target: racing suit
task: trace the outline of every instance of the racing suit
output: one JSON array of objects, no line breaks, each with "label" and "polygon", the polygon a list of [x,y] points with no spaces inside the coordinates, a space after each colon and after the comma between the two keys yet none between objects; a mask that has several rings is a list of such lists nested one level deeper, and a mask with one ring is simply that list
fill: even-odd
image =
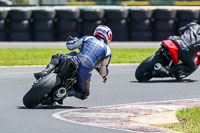
[{"label": "racing suit", "polygon": [[89,90],[90,86],[90,79],[92,75],[92,69],[96,69],[102,77],[106,77],[108,75],[109,71],[109,65],[111,58],[112,53],[111,52],[110,48],[104,43],[104,40],[99,37],[89,36],[85,36],[79,39],[78,38],[67,42],[66,45],[69,50],[73,50],[78,48],[80,51],[79,53],[73,52],[70,53],[66,55],[60,54],[53,55],[50,64],[46,66],[53,66],[54,69],[58,64],[59,64],[67,59],[68,59],[67,63],[63,68],[64,70],[61,75],[65,76],[65,77],[73,71],[71,66],[72,66],[70,62],[73,62],[78,67],[77,84],[76,88],[72,89],[68,91],[68,96],[74,96],[78,98],[83,100],[87,98],[89,96],[90,92]]},{"label": "racing suit", "polygon": [[197,66],[195,62],[194,54],[196,54],[200,49],[200,25],[195,23],[190,23],[185,26],[179,29],[180,36],[170,36],[168,39],[173,41],[178,48],[179,48],[178,53],[178,57],[183,63],[183,64],[178,66],[175,68],[175,72],[182,71],[190,73],[196,70],[197,68]]},{"label": "racing suit", "polygon": [[69,50],[73,50],[78,48],[80,51],[76,56],[72,56],[71,60],[77,64],[78,68],[78,78],[77,76],[78,82],[78,87],[80,91],[81,89],[83,95],[81,99],[85,99],[90,94],[89,90],[90,84],[90,79],[92,75],[92,70],[98,66],[98,70],[99,74],[103,77],[108,75],[109,71],[109,68],[108,68],[110,61],[112,52],[111,54],[111,52],[110,48],[105,44],[103,39],[97,37],[91,36],[85,36],[83,37],[75,40],[69,41],[66,43],[67,47]]}]

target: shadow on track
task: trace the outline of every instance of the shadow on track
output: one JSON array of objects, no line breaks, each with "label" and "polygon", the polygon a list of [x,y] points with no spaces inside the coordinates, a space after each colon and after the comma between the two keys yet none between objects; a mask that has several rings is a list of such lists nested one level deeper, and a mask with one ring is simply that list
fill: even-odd
[{"label": "shadow on track", "polygon": [[196,82],[199,80],[185,79],[180,80],[172,79],[168,79],[166,80],[167,79],[163,80],[158,79],[160,80],[152,80],[144,82],[132,81],[129,82],[134,83],[187,83]]},{"label": "shadow on track", "polygon": [[[55,105],[39,105],[38,107],[33,110],[38,109],[47,109],[45,110],[52,109],[87,109],[87,107],[79,107],[69,106]],[[29,109],[24,106],[17,106],[17,109]]]}]

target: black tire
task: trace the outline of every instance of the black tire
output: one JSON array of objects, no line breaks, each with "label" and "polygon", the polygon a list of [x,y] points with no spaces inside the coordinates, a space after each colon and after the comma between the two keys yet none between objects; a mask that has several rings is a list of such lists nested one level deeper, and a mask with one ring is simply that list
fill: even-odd
[{"label": "black tire", "polygon": [[2,19],[6,19],[8,14],[8,10],[0,10],[0,21]]},{"label": "black tire", "polygon": [[34,20],[50,20],[54,19],[56,14],[55,10],[33,10],[32,12],[32,16]]},{"label": "black tire", "polygon": [[153,41],[159,41],[166,40],[169,36],[176,35],[176,31],[171,32],[167,32],[157,31],[154,33],[154,37]]},{"label": "black tire", "polygon": [[21,20],[23,21],[10,21],[10,31],[30,31],[30,21],[26,20]]},{"label": "black tire", "polygon": [[144,60],[137,68],[135,72],[135,78],[140,82],[144,82],[148,81],[153,77],[152,74],[154,67],[155,64],[158,63],[164,64],[164,62],[165,60],[163,56],[158,53],[160,52],[156,52],[156,53]]},{"label": "black tire", "polygon": [[66,40],[68,36],[77,37],[79,38],[80,37],[80,33],[76,31],[68,31],[64,32],[58,32],[57,37],[57,39],[55,40],[60,41],[66,41]]},{"label": "black tire", "polygon": [[90,32],[92,31],[82,31],[81,34],[81,36],[86,36],[84,35],[89,36],[93,36],[94,32],[95,31]]},{"label": "black tire", "polygon": [[55,30],[60,32],[65,31],[74,31],[78,29],[79,29],[79,25],[77,21],[71,20],[68,21],[64,20],[59,20],[58,22],[57,20],[56,27],[55,29],[57,29]]},{"label": "black tire", "polygon": [[105,9],[105,18],[110,21],[112,21],[126,19],[128,15],[128,10],[126,9]]},{"label": "black tire", "polygon": [[29,20],[31,17],[32,11],[30,10],[15,9],[10,10],[9,13],[8,18],[11,20]]},{"label": "black tire", "polygon": [[33,35],[33,41],[55,41],[55,37],[54,32],[34,32]]},{"label": "black tire", "polygon": [[53,31],[54,29],[54,24],[55,24],[53,20],[40,20],[42,21],[37,20],[35,21],[33,21],[32,28],[33,26],[33,31],[43,31],[41,32]]},{"label": "black tire", "polygon": [[164,20],[175,19],[176,17],[176,12],[177,14],[176,10],[162,9],[158,9],[154,10],[153,14],[153,18],[157,20],[157,19],[160,20]]},{"label": "black tire", "polygon": [[185,26],[190,23],[192,22],[197,23],[198,23],[198,20],[179,20],[177,24],[177,29],[181,28],[181,27]]},{"label": "black tire", "polygon": [[33,85],[29,91],[27,92],[23,98],[23,104],[28,108],[36,108],[40,103],[43,99],[45,95],[46,94],[51,91],[54,87],[58,86],[61,82],[61,80],[59,76],[56,75],[58,74],[52,73],[48,75],[41,80],[37,83]]},{"label": "black tire", "polygon": [[0,20],[0,32],[7,30],[6,29],[6,24],[5,20]]},{"label": "black tire", "polygon": [[61,10],[56,10],[56,16],[58,20],[77,20],[79,18],[80,14],[80,10],[78,9],[59,9]]},{"label": "black tire", "polygon": [[31,41],[31,37],[30,32],[9,32],[8,40],[11,41]]},{"label": "black tire", "polygon": [[147,19],[146,20],[142,20],[138,21],[135,20],[130,22],[129,25],[130,23],[130,30],[136,32],[143,32],[152,31],[152,24],[151,20]]},{"label": "black tire", "polygon": [[151,10],[144,10],[146,9],[136,10],[134,9],[129,11],[129,15],[132,21],[133,20],[139,21],[142,20],[151,19],[153,11]]},{"label": "black tire", "polygon": [[83,20],[90,21],[94,21],[101,20],[102,19],[104,15],[104,11],[99,9],[84,9],[86,10],[81,10],[81,17]]},{"label": "black tire", "polygon": [[5,32],[1,32],[0,30],[0,41],[7,41],[6,34]]},{"label": "black tire", "polygon": [[176,25],[174,20],[156,20],[154,23],[154,30],[156,31],[160,31],[167,32],[176,31]]},{"label": "black tire", "polygon": [[[82,26],[82,31],[85,32],[95,32],[93,31],[97,28],[96,27],[102,24],[102,21],[100,20],[96,21],[83,21],[82,24],[81,28]],[[109,28],[111,28],[110,26]]]},{"label": "black tire", "polygon": [[107,21],[106,24],[111,30],[120,31],[128,31],[128,24],[127,20],[123,19],[124,20],[112,21]]},{"label": "black tire", "polygon": [[126,31],[113,31],[113,41],[129,41],[129,33]]},{"label": "black tire", "polygon": [[199,19],[199,10],[178,10],[177,13],[177,19],[180,20],[194,20],[197,19],[195,20]]},{"label": "black tire", "polygon": [[133,41],[152,41],[153,35],[153,33],[151,32],[133,32],[132,34],[131,32],[130,40]]}]

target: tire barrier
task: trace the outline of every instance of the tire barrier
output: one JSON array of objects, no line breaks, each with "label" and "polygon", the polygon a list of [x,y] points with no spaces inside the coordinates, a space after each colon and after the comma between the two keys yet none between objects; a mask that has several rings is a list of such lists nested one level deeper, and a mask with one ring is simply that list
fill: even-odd
[{"label": "tire barrier", "polygon": [[55,26],[55,22],[54,18],[55,20],[56,11],[54,10],[33,10],[32,13],[32,32],[33,32],[32,36],[33,41],[55,41],[55,34],[54,30]]},{"label": "tire barrier", "polygon": [[132,41],[152,41],[153,30],[152,25],[152,15],[153,11],[151,10],[130,10],[129,13],[130,22],[129,23],[130,29],[129,27],[130,39]]},{"label": "tire barrier", "polygon": [[104,15],[104,11],[99,9],[85,9],[81,11],[81,36],[88,35],[93,35],[95,29],[98,25],[102,25],[104,20],[103,19]]},{"label": "tire barrier", "polygon": [[66,8],[68,9],[62,8],[38,8],[40,9],[32,8],[15,8],[11,9],[0,9],[0,41],[66,41],[67,36],[80,37],[86,35],[92,35],[96,27],[101,24],[106,25],[112,29],[113,35],[113,41],[160,41],[166,39],[171,35],[178,35],[178,29],[183,26],[191,22],[199,23],[200,14],[199,10],[195,9],[190,10],[174,9],[173,10],[167,9],[144,9],[136,8],[138,9],[114,8],[111,9],[107,8],[103,9],[97,8],[98,9],[92,8]]},{"label": "tire barrier", "polygon": [[8,13],[8,11],[4,10],[0,10],[0,41],[6,41],[7,40],[6,35],[7,31],[6,30],[6,20]]},{"label": "tire barrier", "polygon": [[8,40],[11,41],[31,41],[31,31],[30,24],[32,11],[31,10],[19,9],[12,9],[14,10],[10,10],[8,16],[7,23],[9,28],[8,29]]},{"label": "tire barrier", "polygon": [[125,41],[129,40],[128,23],[128,15],[129,11],[125,9],[106,9],[105,12],[105,25],[106,25],[112,30],[113,36],[113,41]]},{"label": "tire barrier", "polygon": [[177,17],[178,21],[177,25],[178,23],[177,29],[178,29],[183,26],[184,26],[189,23],[192,22],[198,23],[199,15],[199,10],[178,10],[177,13]]},{"label": "tire barrier", "polygon": [[80,27],[79,20],[80,14],[80,10],[76,9],[68,9],[66,10],[56,10],[56,25],[55,29],[56,35],[56,40],[59,41],[66,41],[67,37],[70,36],[76,37],[80,37]]},{"label": "tire barrier", "polygon": [[160,9],[156,9],[158,10],[154,10],[153,15],[154,20],[153,20],[154,25],[153,29],[154,27],[154,39],[152,40],[158,41],[166,39],[171,35],[175,35],[177,30],[176,29],[176,10]]}]

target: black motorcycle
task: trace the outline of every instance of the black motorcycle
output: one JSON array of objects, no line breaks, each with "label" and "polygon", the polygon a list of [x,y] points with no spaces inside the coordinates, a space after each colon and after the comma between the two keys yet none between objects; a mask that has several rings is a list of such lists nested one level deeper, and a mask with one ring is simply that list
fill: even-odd
[{"label": "black motorcycle", "polygon": [[[183,63],[178,57],[178,47],[170,40],[164,40],[163,42],[162,40],[161,46],[158,51],[154,53],[154,54],[143,61],[137,68],[135,74],[136,79],[139,81],[143,82],[148,81],[153,78],[156,77],[170,77],[175,78],[178,80],[180,80],[188,76],[194,72],[192,72],[188,73],[180,70],[177,74],[174,70],[175,67]],[[199,58],[199,52],[194,55],[197,66],[199,66],[200,63]]]},{"label": "black motorcycle", "polygon": [[[39,104],[46,105],[52,105],[56,103],[57,102],[58,104],[62,104],[64,98],[67,97],[67,90],[71,89],[72,88],[76,85],[77,85],[77,73],[78,69],[76,65],[70,59],[66,59],[64,62],[59,65],[56,69],[46,76],[40,78],[34,82],[30,90],[24,95],[23,100],[23,104],[28,108],[36,108]],[[69,76],[63,76],[66,70],[65,71],[65,67],[69,62],[74,66],[70,67],[72,68],[71,73],[66,74]]]}]

